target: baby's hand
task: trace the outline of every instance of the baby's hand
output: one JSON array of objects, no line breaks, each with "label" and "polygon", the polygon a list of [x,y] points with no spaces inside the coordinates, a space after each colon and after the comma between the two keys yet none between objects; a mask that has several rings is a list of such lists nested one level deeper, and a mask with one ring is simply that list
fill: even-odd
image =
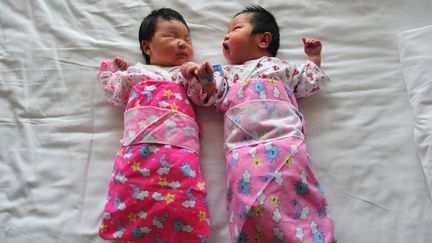
[{"label": "baby's hand", "polygon": [[188,62],[181,67],[181,72],[183,76],[187,79],[194,77],[195,72],[198,68],[199,70],[200,65],[196,63],[192,62]]},{"label": "baby's hand", "polygon": [[128,69],[129,65],[125,60],[120,57],[115,57],[113,61],[114,64],[122,71],[126,71]]},{"label": "baby's hand", "polygon": [[213,77],[214,71],[212,65],[207,61],[206,61],[200,65],[197,70],[195,70],[194,74],[196,77],[200,82],[200,83],[205,84],[212,83],[213,81]]},{"label": "baby's hand", "polygon": [[319,56],[321,55],[322,45],[321,41],[318,39],[310,39],[302,38],[302,39],[304,46],[304,50],[307,56]]},{"label": "baby's hand", "polygon": [[213,83],[214,76],[213,78],[214,72],[212,65],[207,61],[206,61],[200,65],[195,71],[194,74],[195,76],[199,81],[202,85],[202,90],[210,96],[212,96],[216,89],[216,86],[214,81]]}]

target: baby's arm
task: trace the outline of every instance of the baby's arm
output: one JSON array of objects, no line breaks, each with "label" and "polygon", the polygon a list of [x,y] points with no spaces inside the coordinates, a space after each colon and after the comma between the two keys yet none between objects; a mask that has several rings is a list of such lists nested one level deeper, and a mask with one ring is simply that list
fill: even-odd
[{"label": "baby's arm", "polygon": [[124,74],[126,74],[126,71],[129,66],[128,63],[121,58],[117,57],[112,60],[108,60],[102,61],[98,75],[98,80],[102,85],[106,96],[111,103],[118,106],[125,106],[127,102],[129,93],[129,86],[125,85]]}]

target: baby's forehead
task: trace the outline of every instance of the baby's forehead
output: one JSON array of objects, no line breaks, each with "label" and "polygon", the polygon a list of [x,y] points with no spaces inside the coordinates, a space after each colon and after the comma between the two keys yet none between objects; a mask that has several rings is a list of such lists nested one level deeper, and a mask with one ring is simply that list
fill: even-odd
[{"label": "baby's forehead", "polygon": [[185,24],[180,21],[176,19],[170,19],[158,18],[157,22],[156,23],[156,30],[164,30],[166,31],[179,30],[190,33],[188,28]]},{"label": "baby's forehead", "polygon": [[242,13],[238,14],[233,17],[228,25],[230,27],[231,27],[237,24],[241,24],[252,23],[252,19],[254,15],[253,13]]}]

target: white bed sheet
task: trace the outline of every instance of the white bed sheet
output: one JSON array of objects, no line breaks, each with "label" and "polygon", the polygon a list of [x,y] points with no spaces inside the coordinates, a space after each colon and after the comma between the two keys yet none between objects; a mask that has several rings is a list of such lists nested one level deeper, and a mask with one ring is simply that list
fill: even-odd
[{"label": "white bed sheet", "polygon": [[414,139],[416,143],[419,156],[430,192],[432,197],[432,44],[432,25],[403,32],[400,36],[400,61],[402,66],[405,82],[413,111],[415,128],[414,129]]},{"label": "white bed sheet", "polygon": [[[300,38],[304,36],[323,39],[323,67],[333,82],[319,94],[300,101],[300,105],[308,123],[308,144],[316,175],[327,192],[338,238],[341,243],[390,242],[429,242],[432,237],[432,203],[414,140],[414,121],[399,62],[398,37],[400,32],[431,24],[432,3],[428,0],[398,1],[388,0],[342,1],[307,0],[301,1],[177,1],[159,0],[127,1],[114,0],[108,1],[83,0],[69,1],[20,1],[4,0],[0,4],[0,242],[12,243],[29,242],[102,242],[97,233],[114,158],[122,132],[122,111],[108,104],[95,80],[99,62],[103,59],[120,55],[132,62],[142,61],[136,36],[141,19],[153,9],[165,6],[178,9],[190,24],[197,60],[224,63],[220,47],[225,30],[231,16],[249,3],[258,3],[274,13],[281,27],[281,47],[278,57],[295,62],[304,62]],[[222,116],[203,109],[197,109],[203,131],[201,143],[202,167],[207,184],[211,217],[210,243],[228,242],[224,203],[225,187],[225,164],[222,151]]]}]

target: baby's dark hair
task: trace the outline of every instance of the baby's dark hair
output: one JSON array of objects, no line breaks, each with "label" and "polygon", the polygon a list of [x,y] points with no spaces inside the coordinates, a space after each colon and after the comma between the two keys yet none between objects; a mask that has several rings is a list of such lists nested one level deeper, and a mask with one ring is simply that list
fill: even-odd
[{"label": "baby's dark hair", "polygon": [[266,50],[272,56],[276,56],[280,45],[280,38],[279,27],[274,16],[268,11],[261,7],[256,5],[251,6],[247,7],[243,10],[235,15],[234,17],[244,13],[249,13],[253,14],[251,21],[252,27],[253,25],[252,35],[268,32],[271,32],[272,38],[269,46]]},{"label": "baby's dark hair", "polygon": [[147,64],[150,63],[150,56],[145,53],[142,46],[142,41],[151,41],[155,34],[157,21],[160,19],[167,20],[174,20],[179,21],[184,24],[189,32],[189,27],[181,14],[174,10],[170,8],[161,8],[157,10],[154,10],[148,15],[144,18],[140,26],[138,35],[140,47],[145,60]]}]

